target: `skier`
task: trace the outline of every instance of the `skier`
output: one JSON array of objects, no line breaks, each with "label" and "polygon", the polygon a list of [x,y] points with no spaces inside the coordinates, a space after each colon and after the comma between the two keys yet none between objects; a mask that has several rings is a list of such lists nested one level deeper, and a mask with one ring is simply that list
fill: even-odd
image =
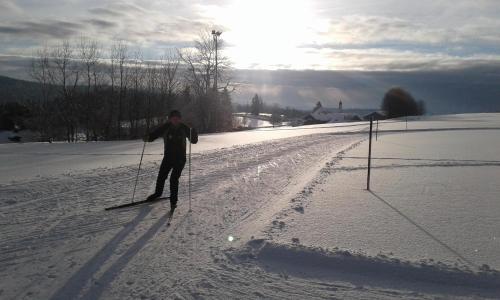
[{"label": "skier", "polygon": [[186,138],[195,145],[198,141],[198,134],[196,130],[187,126],[182,121],[181,112],[174,110],[170,112],[167,123],[159,127],[145,137],[145,142],[152,142],[162,136],[164,140],[164,155],[157,178],[155,192],[146,199],[153,200],[159,198],[163,194],[164,185],[170,171],[172,170],[170,177],[170,195],[171,213],[175,210],[178,199],[178,195],[179,179],[186,162]]}]

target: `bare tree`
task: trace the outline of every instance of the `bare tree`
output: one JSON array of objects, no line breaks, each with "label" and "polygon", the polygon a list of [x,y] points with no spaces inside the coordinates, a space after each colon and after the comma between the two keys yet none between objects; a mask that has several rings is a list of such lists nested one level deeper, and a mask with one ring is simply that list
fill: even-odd
[{"label": "bare tree", "polygon": [[152,123],[152,106],[156,99],[157,98],[159,81],[158,74],[158,65],[148,61],[145,67],[146,69],[145,83],[146,89],[146,98],[147,96],[145,117],[146,123],[146,131],[148,132],[151,127]]},{"label": "bare tree", "polygon": [[45,46],[35,51],[33,55],[31,64],[30,75],[39,85],[41,90],[41,97],[37,103],[32,103],[31,105],[35,112],[36,116],[35,123],[36,128],[40,133],[43,139],[51,139],[51,121],[49,107],[50,96],[52,89],[50,71],[51,73],[50,64],[50,52],[49,47]]},{"label": "bare tree", "polygon": [[128,112],[129,119],[130,125],[130,134],[133,136],[137,136],[138,130],[138,122],[140,118],[141,100],[142,91],[143,87],[144,73],[144,69],[143,58],[141,50],[137,49],[133,54],[131,62],[129,68],[129,72],[128,77],[130,89],[131,99],[129,99]]},{"label": "bare tree", "polygon": [[77,104],[75,100],[76,96],[76,91],[80,76],[78,65],[75,60],[74,54],[74,50],[69,41],[63,41],[60,45],[55,47],[52,52],[51,55],[53,63],[50,74],[52,84],[58,87],[59,92],[57,97],[59,110],[60,115],[66,125],[66,133],[68,141],[76,141],[78,128],[77,127],[78,123],[76,115],[77,109]]},{"label": "bare tree", "polygon": [[86,89],[87,95],[90,95],[93,83],[95,85],[95,80],[97,64],[100,57],[100,52],[98,47],[98,43],[94,40],[89,39],[84,37],[81,37],[79,45],[79,57],[82,64],[84,68],[84,74],[86,78]]},{"label": "bare tree", "polygon": [[[202,130],[207,131],[217,131],[222,128],[222,124],[220,116],[226,110],[221,110],[221,106],[220,91],[231,92],[231,81],[229,76],[230,64],[229,60],[224,56],[217,52],[222,49],[223,42],[219,37],[215,38],[209,30],[200,35],[199,39],[194,43],[194,49],[179,52],[182,61],[186,68],[184,77],[186,81],[194,90],[198,99],[197,107],[198,113],[198,117],[201,121]],[[215,80],[219,81],[216,84]]]},{"label": "bare tree", "polygon": [[208,31],[201,34],[199,38],[194,45],[194,49],[190,50],[179,51],[180,58],[186,66],[185,79],[194,89],[197,94],[208,94],[212,85],[215,72],[215,43]]},{"label": "bare tree", "polygon": [[127,63],[129,58],[128,55],[129,55],[128,46],[122,41],[118,41],[113,48],[114,55],[116,56],[117,62],[119,82],[118,106],[117,125],[117,133],[119,140],[121,137],[121,131],[123,116],[123,101],[127,91],[128,72]]},{"label": "bare tree", "polygon": [[85,112],[84,116],[86,140],[88,141],[91,139],[90,134],[92,125],[91,121],[92,117],[92,112],[95,107],[95,95],[91,95],[97,88],[97,69],[100,53],[97,42],[84,37],[81,37],[79,45],[79,57],[83,70],[86,81],[86,94],[84,98],[84,108]]},{"label": "bare tree", "polygon": [[115,108],[115,91],[117,78],[118,68],[118,53],[117,49],[116,44],[113,44],[109,50],[109,58],[107,63],[103,68],[106,74],[107,81],[109,91],[106,93],[105,110],[105,116],[104,135],[106,139],[110,139],[113,135],[113,128]]},{"label": "bare tree", "polygon": [[174,95],[178,90],[181,83],[180,79],[178,75],[178,71],[180,63],[180,58],[178,52],[170,49],[166,51],[164,55],[161,57],[160,64],[159,84],[160,92],[160,120],[165,121],[167,112],[172,109],[174,97]]}]

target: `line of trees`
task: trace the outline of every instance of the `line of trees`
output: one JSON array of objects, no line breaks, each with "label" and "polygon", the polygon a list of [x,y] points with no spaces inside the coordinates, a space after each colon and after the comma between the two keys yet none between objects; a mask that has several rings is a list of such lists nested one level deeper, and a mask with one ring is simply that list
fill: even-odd
[{"label": "line of trees", "polygon": [[55,47],[43,47],[34,53],[29,75],[40,85],[41,95],[38,99],[33,99],[26,104],[31,112],[30,128],[39,132],[43,139],[66,140],[72,142],[79,140],[106,140],[139,138],[152,128],[165,121],[170,110],[177,109],[183,112],[185,120],[201,132],[214,132],[232,129],[232,116],[231,93],[234,89],[230,78],[230,65],[228,59],[220,54],[222,40],[213,38],[209,32],[201,35],[192,48],[185,50],[173,49],[166,51],[164,55],[155,60],[144,60],[141,50],[132,50],[128,44],[122,41],[117,41],[108,49],[101,48],[97,41],[83,37],[77,42],[63,41]]}]

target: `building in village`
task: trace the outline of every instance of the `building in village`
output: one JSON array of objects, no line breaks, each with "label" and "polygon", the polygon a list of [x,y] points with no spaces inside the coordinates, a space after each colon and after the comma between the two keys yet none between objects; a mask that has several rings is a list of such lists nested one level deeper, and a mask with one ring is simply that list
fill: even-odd
[{"label": "building in village", "polygon": [[373,109],[351,109],[345,110],[343,107],[344,103],[340,99],[337,109],[329,109],[324,107],[319,100],[311,113],[304,117],[304,124],[307,125],[314,124],[335,123],[352,122],[365,120],[370,118],[371,115],[376,116],[376,119],[385,119],[383,112],[378,111]]}]

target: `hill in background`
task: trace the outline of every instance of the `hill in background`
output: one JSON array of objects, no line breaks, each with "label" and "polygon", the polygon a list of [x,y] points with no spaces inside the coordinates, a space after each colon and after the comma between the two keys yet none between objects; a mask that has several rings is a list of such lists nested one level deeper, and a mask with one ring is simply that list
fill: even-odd
[{"label": "hill in background", "polygon": [[[344,109],[371,109],[380,107],[384,94],[392,87],[399,86],[409,91],[417,100],[425,100],[428,113],[437,114],[491,112],[500,112],[500,66],[483,66],[457,70],[397,72],[329,71],[297,70],[235,70],[234,79],[238,84],[238,88],[232,96],[234,103],[248,104],[256,92],[261,96],[266,104],[271,104],[275,103],[283,107],[291,107],[303,110],[310,111],[319,100],[326,107],[337,107],[339,100],[344,101]],[[31,99],[36,99],[41,93],[40,88],[37,83],[0,76],[0,103]],[[8,75],[19,78],[26,78],[25,68]]]},{"label": "hill in background", "polygon": [[0,76],[0,105],[9,102],[16,102],[21,101],[34,100],[38,99],[41,95],[41,90],[39,84],[33,82],[11,78],[10,77]]}]

